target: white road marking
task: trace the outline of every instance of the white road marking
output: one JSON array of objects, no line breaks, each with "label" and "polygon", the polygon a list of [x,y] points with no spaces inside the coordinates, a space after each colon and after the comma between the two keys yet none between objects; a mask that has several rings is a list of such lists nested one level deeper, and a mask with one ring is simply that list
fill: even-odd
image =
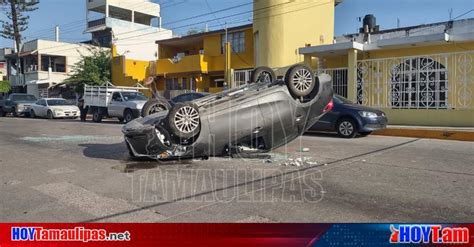
[{"label": "white road marking", "polygon": [[[117,216],[109,218],[103,221],[112,222],[156,222],[161,220],[165,217],[156,212],[149,210],[137,210],[139,207],[128,203],[124,200],[105,197],[75,185],[63,182],[62,183],[43,184],[32,188],[58,200],[60,203],[77,208],[84,212],[92,215],[98,218],[113,215],[117,215]],[[122,215],[120,214],[126,211],[136,210],[138,211]]]}]

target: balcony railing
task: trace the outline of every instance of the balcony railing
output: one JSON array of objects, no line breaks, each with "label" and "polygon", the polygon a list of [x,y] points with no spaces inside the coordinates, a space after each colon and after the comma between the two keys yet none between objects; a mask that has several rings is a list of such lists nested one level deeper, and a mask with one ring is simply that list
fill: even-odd
[{"label": "balcony railing", "polygon": [[189,56],[185,56],[181,58],[178,62],[174,61],[171,59],[161,59],[157,60],[156,65],[156,72],[158,75],[161,74],[180,73],[187,72],[208,72],[208,64],[205,60],[205,55],[191,55]]},{"label": "balcony railing", "polygon": [[88,22],[88,28],[91,28],[103,25],[107,24],[106,23],[106,18],[101,18],[103,19],[99,19],[91,21]]}]

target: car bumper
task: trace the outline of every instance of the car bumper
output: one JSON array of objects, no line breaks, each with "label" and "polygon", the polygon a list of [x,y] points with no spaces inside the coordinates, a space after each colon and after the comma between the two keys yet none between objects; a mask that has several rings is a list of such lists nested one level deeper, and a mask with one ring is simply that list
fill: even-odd
[{"label": "car bumper", "polygon": [[54,112],[54,117],[57,118],[70,118],[77,117],[79,116],[79,112],[75,111],[71,111],[73,112]]},{"label": "car bumper", "polygon": [[376,118],[364,118],[362,119],[362,123],[360,127],[359,132],[370,132],[382,129],[384,129],[387,127],[388,119],[385,117],[380,117],[380,116]]},{"label": "car bumper", "polygon": [[25,114],[30,113],[30,109],[32,108],[29,107],[23,107],[15,109],[17,115],[18,114]]},{"label": "car bumper", "polygon": [[154,158],[158,159],[162,156],[166,156],[167,150],[158,137],[156,129],[153,125],[143,125],[136,121],[132,121],[123,127],[122,131],[124,135],[125,140],[130,151],[136,157],[143,157]]}]

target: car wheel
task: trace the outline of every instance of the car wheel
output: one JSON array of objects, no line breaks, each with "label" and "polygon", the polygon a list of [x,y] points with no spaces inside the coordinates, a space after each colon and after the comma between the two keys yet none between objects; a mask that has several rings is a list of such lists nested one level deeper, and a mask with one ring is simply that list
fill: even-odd
[{"label": "car wheel", "polygon": [[355,123],[352,119],[346,118],[344,118],[339,121],[336,127],[337,127],[337,131],[338,135],[344,138],[354,138],[357,134],[357,127]]},{"label": "car wheel", "polygon": [[93,114],[93,121],[97,123],[100,123],[101,122],[103,117],[101,113],[100,113],[98,109],[94,111]]},{"label": "car wheel", "polygon": [[285,81],[291,94],[297,97],[304,97],[310,94],[313,90],[316,84],[315,77],[312,71],[309,67],[302,65],[295,65],[290,68],[287,73],[285,77]]},{"label": "car wheel", "polygon": [[168,116],[169,125],[171,129],[173,134],[181,138],[187,138],[185,139],[191,138],[195,136],[200,132],[201,125],[200,119],[200,115],[198,109],[196,105],[192,103],[182,103],[174,106],[170,112]]},{"label": "car wheel", "polygon": [[152,99],[148,101],[147,101],[143,108],[141,113],[142,117],[144,117],[163,111],[169,110],[170,107],[168,102],[163,102],[162,100],[156,99]]},{"label": "car wheel", "polygon": [[124,122],[124,118],[118,118],[119,122],[119,123],[123,123]]},{"label": "car wheel", "polygon": [[54,116],[52,111],[50,110],[48,110],[47,113],[47,119],[54,119]]},{"label": "car wheel", "polygon": [[126,109],[124,113],[124,119],[125,123],[127,123],[131,122],[134,118],[133,113],[130,109]]},{"label": "car wheel", "polygon": [[251,81],[250,83],[270,83],[276,80],[276,77],[275,73],[272,69],[268,67],[262,66],[263,67],[258,67],[252,72]]},{"label": "car wheel", "polygon": [[31,109],[30,114],[31,119],[32,118],[36,118],[36,115],[33,109],[32,111]]},{"label": "car wheel", "polygon": [[0,117],[5,117],[6,115],[6,114],[2,108],[0,108]]},{"label": "car wheel", "polygon": [[12,108],[12,113],[13,117],[17,117],[17,115],[18,117],[17,112],[15,108]]},{"label": "car wheel", "polygon": [[368,132],[359,132],[359,134],[363,137],[365,137],[373,133],[372,131]]}]

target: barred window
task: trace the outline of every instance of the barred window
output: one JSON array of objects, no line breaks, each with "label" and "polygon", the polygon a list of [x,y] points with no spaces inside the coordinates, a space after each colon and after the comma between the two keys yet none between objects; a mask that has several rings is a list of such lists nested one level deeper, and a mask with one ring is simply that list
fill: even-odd
[{"label": "barred window", "polygon": [[402,63],[392,67],[391,74],[391,107],[395,109],[448,109],[448,72],[444,65],[428,57],[408,58]]},{"label": "barred window", "polygon": [[[233,53],[241,53],[245,52],[245,31],[241,31],[239,32],[228,33],[228,40],[231,44],[231,48]],[[221,53],[224,54],[226,38],[226,34],[222,34],[221,37]]]}]

